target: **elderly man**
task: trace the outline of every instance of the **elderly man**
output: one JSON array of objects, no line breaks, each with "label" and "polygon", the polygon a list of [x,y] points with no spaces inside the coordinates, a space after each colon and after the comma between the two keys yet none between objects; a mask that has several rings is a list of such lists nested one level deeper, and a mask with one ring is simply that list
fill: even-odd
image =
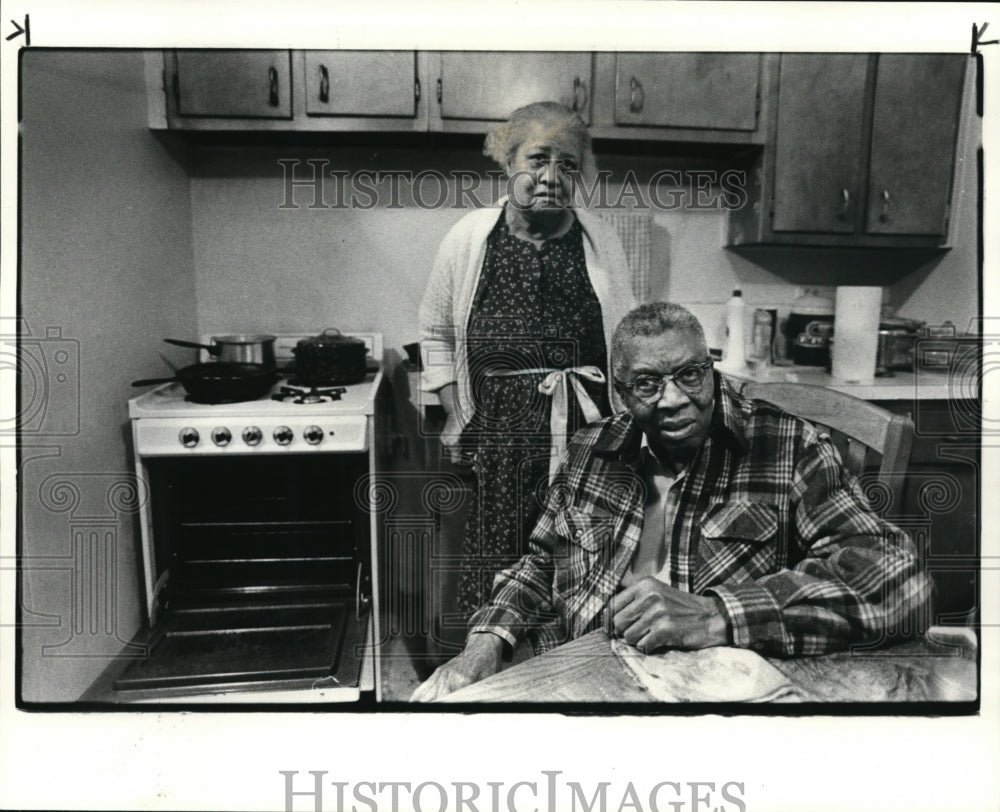
[{"label": "elderly man", "polygon": [[413,700],[430,701],[495,673],[522,637],[529,633],[537,653],[603,625],[643,651],[731,645],[780,656],[814,655],[845,648],[853,642],[878,640],[926,606],[932,589],[907,536],[871,511],[855,479],[847,473],[829,439],[804,422],[766,403],[739,398],[725,379],[713,371],[701,324],[679,305],[656,303],[640,306],[625,316],[613,335],[612,360],[617,390],[629,410],[586,426],[574,436],[531,539],[531,552],[497,576],[490,601],[474,615],[464,652],[437,670],[414,694]]}]

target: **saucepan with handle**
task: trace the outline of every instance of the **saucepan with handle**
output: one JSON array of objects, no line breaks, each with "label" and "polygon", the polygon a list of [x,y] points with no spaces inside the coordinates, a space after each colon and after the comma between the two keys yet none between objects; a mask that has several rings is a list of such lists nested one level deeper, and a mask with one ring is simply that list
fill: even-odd
[{"label": "saucepan with handle", "polygon": [[212,345],[167,338],[164,342],[177,346],[206,350],[212,356],[221,362],[243,364],[255,364],[275,369],[275,336],[266,334],[234,334],[232,335],[211,336]]}]

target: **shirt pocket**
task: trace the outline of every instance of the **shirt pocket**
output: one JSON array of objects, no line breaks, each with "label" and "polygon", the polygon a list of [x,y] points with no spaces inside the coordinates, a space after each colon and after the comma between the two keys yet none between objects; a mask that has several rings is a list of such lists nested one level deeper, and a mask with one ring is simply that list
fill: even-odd
[{"label": "shirt pocket", "polygon": [[777,506],[767,503],[742,501],[736,502],[717,503],[709,506],[701,520],[701,529],[703,537],[714,539],[750,542],[762,542],[775,538],[778,528]]},{"label": "shirt pocket", "polygon": [[612,554],[613,518],[610,514],[598,511],[585,511],[576,507],[569,507],[556,514],[554,525],[560,542],[554,551],[554,584],[556,591],[566,597],[576,593],[591,573],[600,568],[609,568]]},{"label": "shirt pocket", "polygon": [[739,501],[711,504],[700,521],[701,537],[698,554],[699,561],[693,585],[694,590],[699,592],[707,587],[727,582],[739,582],[756,579],[777,570],[779,535],[779,515],[777,505],[761,502]]}]

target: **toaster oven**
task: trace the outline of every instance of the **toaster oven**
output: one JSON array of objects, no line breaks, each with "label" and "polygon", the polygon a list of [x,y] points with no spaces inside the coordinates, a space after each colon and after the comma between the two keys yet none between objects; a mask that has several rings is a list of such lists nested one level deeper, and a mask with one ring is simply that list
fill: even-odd
[{"label": "toaster oven", "polygon": [[886,318],[880,321],[878,339],[875,376],[880,377],[892,377],[895,371],[914,371],[914,346],[924,327],[925,322],[901,318]]}]

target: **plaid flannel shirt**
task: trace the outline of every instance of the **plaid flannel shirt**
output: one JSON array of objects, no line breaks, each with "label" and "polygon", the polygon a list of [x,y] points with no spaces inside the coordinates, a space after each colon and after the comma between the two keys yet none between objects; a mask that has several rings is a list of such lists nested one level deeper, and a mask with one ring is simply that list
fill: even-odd
[{"label": "plaid flannel shirt", "polygon": [[[716,402],[708,438],[683,479],[668,543],[667,570],[672,587],[715,598],[724,611],[733,644],[780,656],[813,655],[846,648],[853,643],[886,641],[928,608],[932,590],[909,536],[872,512],[858,482],[845,469],[828,435],[767,403],[743,399],[716,373]],[[585,427],[574,435],[531,537],[528,554],[497,576],[490,601],[473,616],[469,632],[495,632],[512,647],[528,632],[538,653],[607,623],[607,602],[618,589],[636,551],[643,521],[644,483],[639,461],[641,431],[628,413],[620,413]]]}]

